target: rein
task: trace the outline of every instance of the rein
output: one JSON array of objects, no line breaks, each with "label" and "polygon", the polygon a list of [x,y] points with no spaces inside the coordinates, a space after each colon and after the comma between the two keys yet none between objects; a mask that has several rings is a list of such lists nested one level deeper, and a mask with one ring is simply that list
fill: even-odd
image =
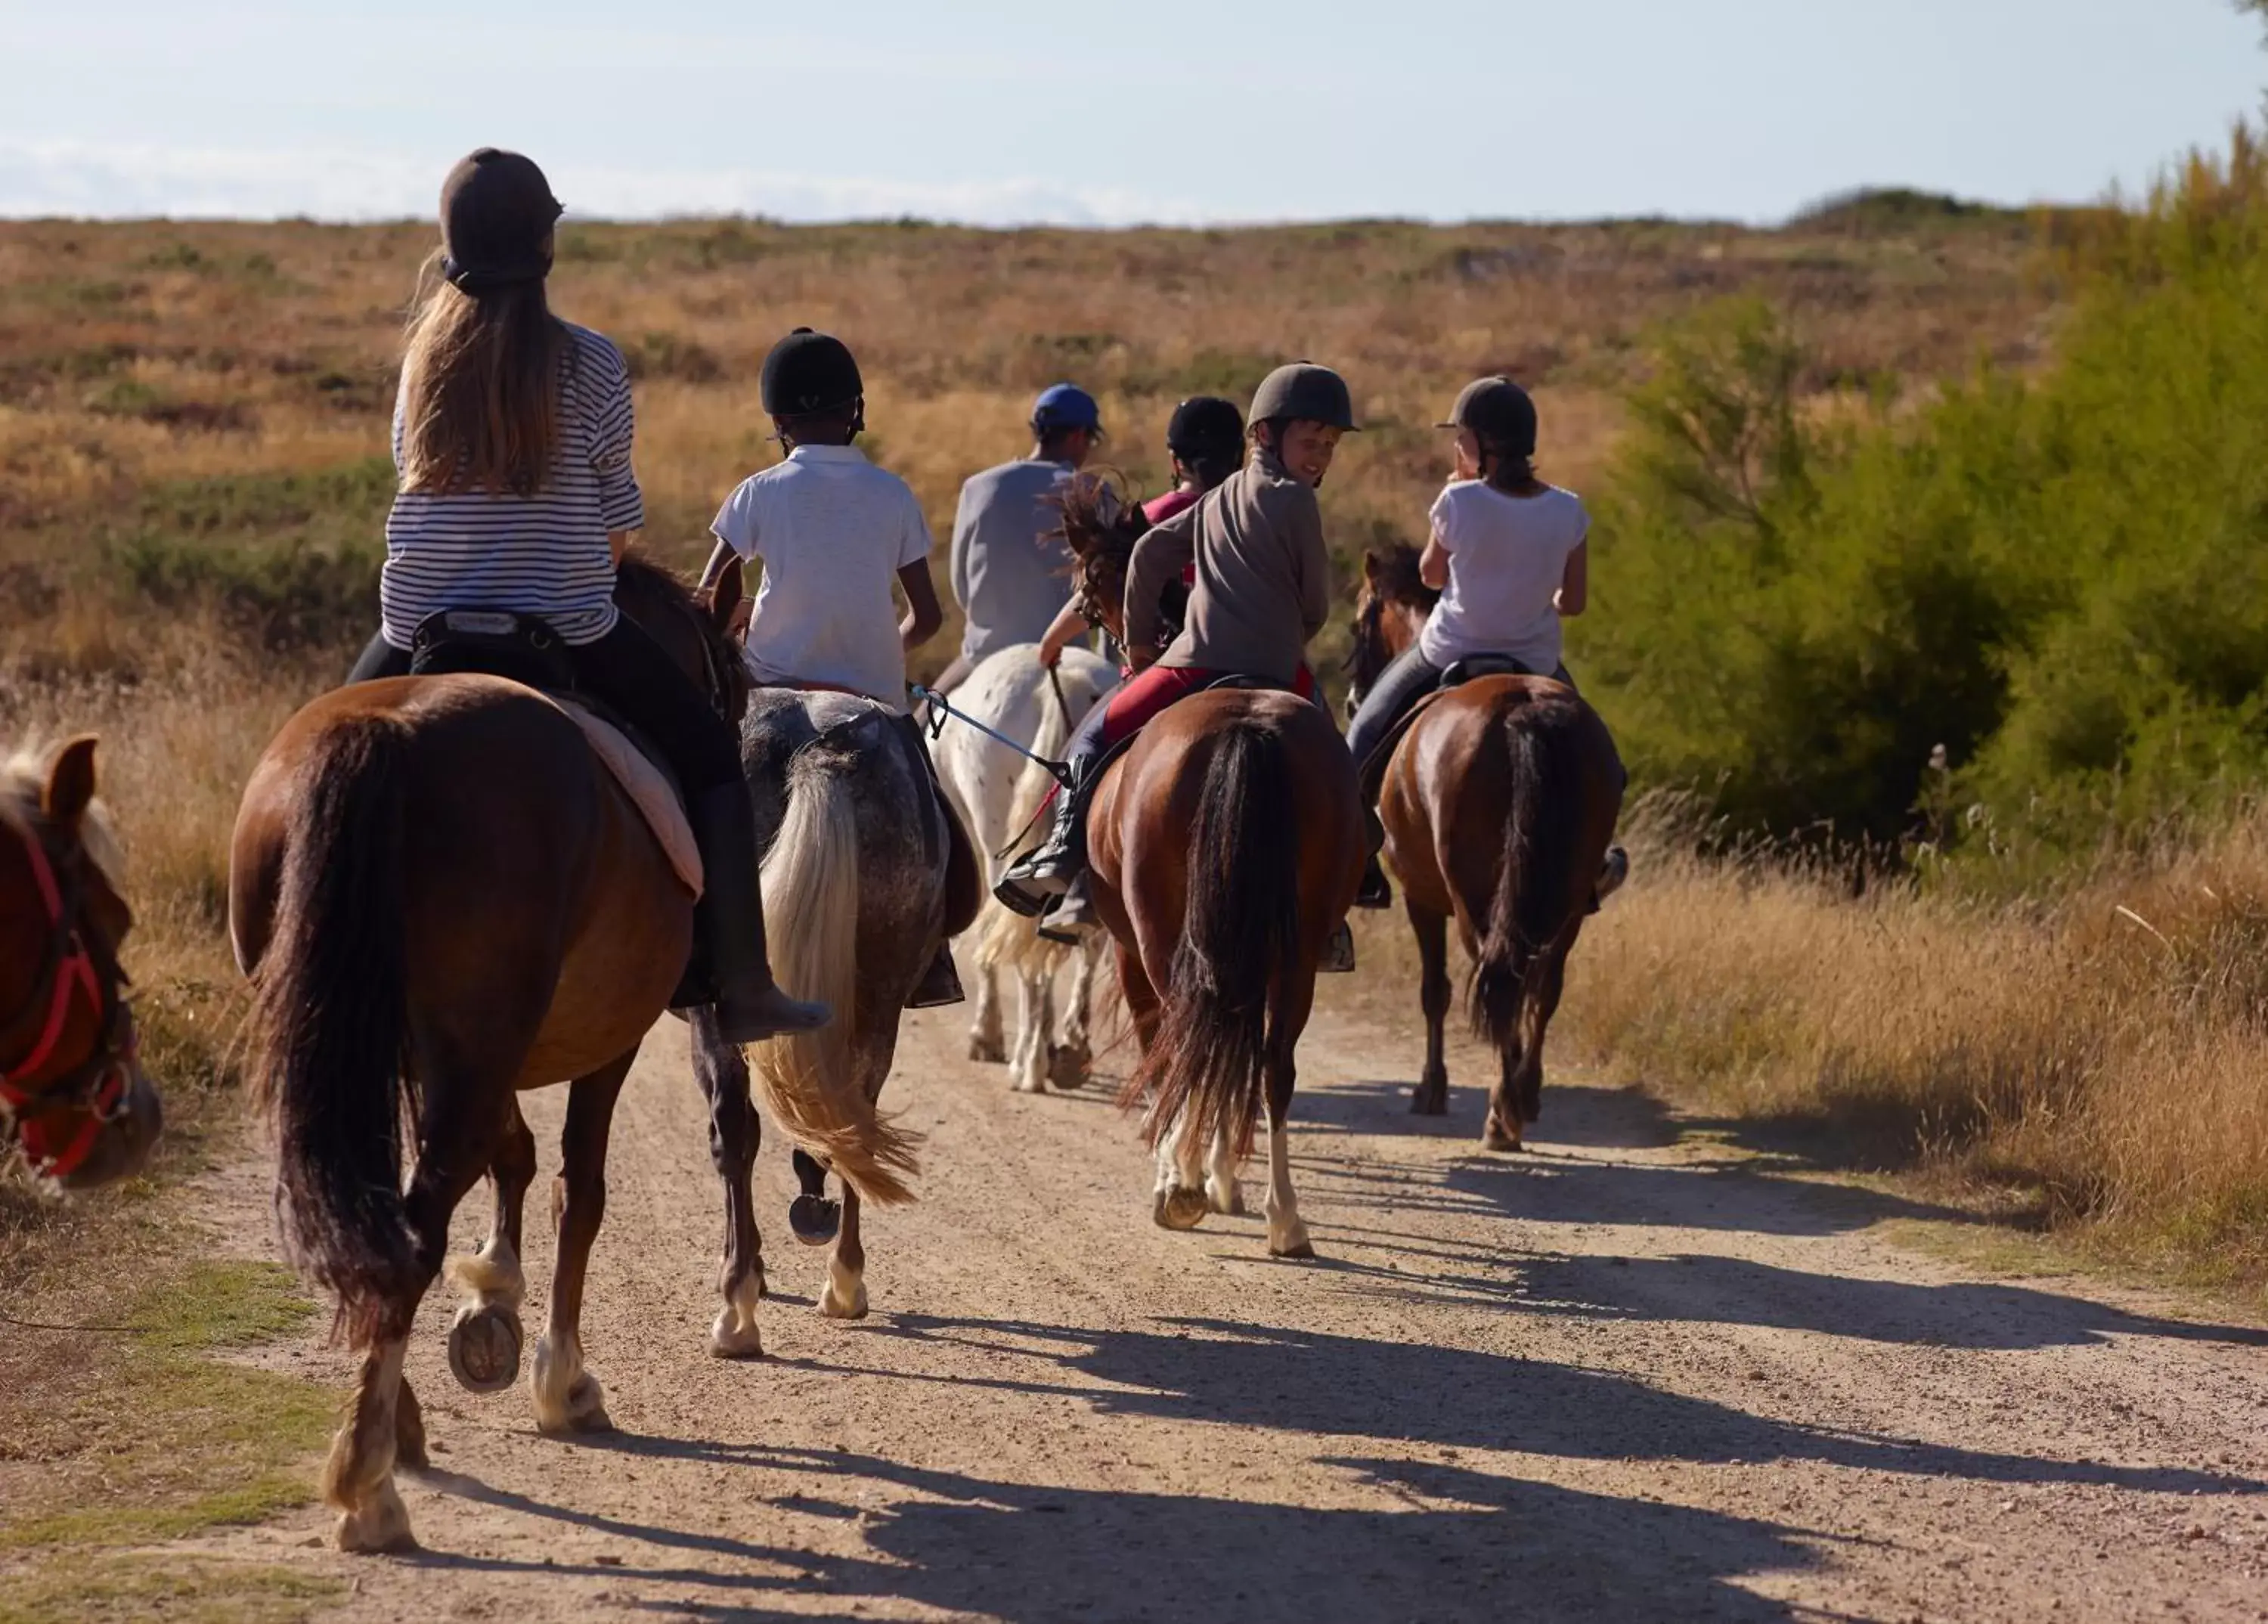
[{"label": "rein", "polygon": [[[909,684],[909,690],[915,700],[927,704],[932,712],[928,727],[932,739],[942,737],[944,721],[947,717],[961,721],[1042,768],[1062,786],[1069,789],[1071,782],[1068,764],[1044,757],[994,728],[953,706],[945,697],[919,683]],[[1059,704],[1064,700],[1059,685],[1056,692]]]},{"label": "rein", "polygon": [[[17,837],[26,851],[49,925],[37,978],[24,1001],[0,1023],[0,1033],[11,1033],[46,1009],[39,1036],[23,1059],[0,1066],[0,1124],[15,1127],[20,1139],[28,1118],[66,1109],[83,1110],[87,1118],[61,1148],[40,1154],[27,1141],[23,1148],[36,1176],[63,1177],[81,1166],[106,1128],[126,1113],[129,1074],[138,1044],[129,1011],[117,992],[124,974],[106,952],[99,965],[77,919],[83,900],[76,885],[66,890],[37,832],[11,812],[0,808],[0,823]],[[34,1088],[33,1080],[54,1059],[76,998],[96,1013],[100,1035],[92,1052],[76,1065]]]}]

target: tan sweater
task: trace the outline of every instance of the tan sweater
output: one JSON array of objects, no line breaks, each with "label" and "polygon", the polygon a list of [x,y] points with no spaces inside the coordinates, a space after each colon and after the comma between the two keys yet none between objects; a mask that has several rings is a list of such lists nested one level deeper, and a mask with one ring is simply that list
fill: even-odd
[{"label": "tan sweater", "polygon": [[1289,685],[1303,661],[1306,644],[1326,622],[1330,604],[1330,569],[1314,488],[1287,474],[1271,453],[1261,452],[1196,506],[1148,531],[1137,544],[1129,565],[1124,607],[1126,637],[1130,647],[1153,646],[1158,632],[1160,593],[1195,558],[1197,577],[1182,631],[1159,661],[1163,666],[1246,674]]}]

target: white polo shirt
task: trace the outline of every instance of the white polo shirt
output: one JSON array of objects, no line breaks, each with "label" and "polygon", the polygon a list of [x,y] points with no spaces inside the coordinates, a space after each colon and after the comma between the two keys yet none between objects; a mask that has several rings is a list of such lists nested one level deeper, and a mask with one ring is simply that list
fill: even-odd
[{"label": "white polo shirt", "polygon": [[746,641],[746,661],[757,683],[814,683],[850,689],[903,710],[905,671],[893,587],[898,570],[925,558],[933,543],[919,504],[905,481],[877,467],[856,447],[797,446],[786,460],[744,481],[723,504],[711,531],[746,559],[762,559],[764,568]]}]

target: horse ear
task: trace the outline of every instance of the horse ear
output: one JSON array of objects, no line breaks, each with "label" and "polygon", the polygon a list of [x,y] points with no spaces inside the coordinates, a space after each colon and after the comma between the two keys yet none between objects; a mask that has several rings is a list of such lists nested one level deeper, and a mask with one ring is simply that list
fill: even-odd
[{"label": "horse ear", "polygon": [[743,600],[745,590],[743,563],[735,553],[730,557],[708,591],[705,606],[712,624],[720,633],[730,634],[733,614]]},{"label": "horse ear", "polygon": [[41,800],[42,816],[61,830],[74,835],[96,792],[94,757],[99,739],[93,734],[82,734],[67,741],[51,755]]}]

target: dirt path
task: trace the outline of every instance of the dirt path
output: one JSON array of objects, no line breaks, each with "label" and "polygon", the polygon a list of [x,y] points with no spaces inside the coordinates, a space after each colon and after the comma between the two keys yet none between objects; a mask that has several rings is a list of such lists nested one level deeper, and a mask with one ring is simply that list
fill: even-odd
[{"label": "dirt path", "polygon": [[[1147,1222],[1147,1160],[1099,1096],[1015,1097],[999,1069],[962,1063],[956,1011],[912,1019],[890,1099],[930,1134],[921,1203],[869,1222],[871,1320],[845,1326],[813,1312],[822,1259],[786,1236],[784,1148],[767,1144],[759,1180],[772,1288],[763,1362],[721,1363],[704,1353],[721,1213],[680,1027],[656,1031],[617,1118],[607,1224],[593,1266],[585,1341],[621,1432],[579,1444],[539,1438],[524,1391],[475,1399],[449,1383],[441,1347],[449,1301],[431,1299],[409,1359],[442,1469],[403,1486],[424,1556],[350,1561],[325,1549],[316,1513],[212,1541],[216,1551],[313,1566],[354,1581],[340,1618],[1178,1620],[2268,1618],[2268,1336],[2162,1318],[2160,1305],[2076,1282],[1992,1284],[1870,1236],[1878,1221],[1928,1212],[1896,1198],[1799,1182],[1691,1133],[1637,1096],[1560,1085],[1548,1096],[1539,1155],[1498,1159],[1477,1151],[1478,1089],[1458,1086],[1447,1122],[1413,1121],[1396,1079],[1414,1068],[1409,1041],[1324,1016],[1304,1046],[1292,1160],[1321,1262],[1270,1262],[1256,1217],[1171,1235]],[[265,1246],[261,1169],[241,1169],[213,1192],[240,1205],[246,1245]],[[531,1200],[531,1341],[550,1265]],[[531,1102],[549,1177],[563,1094]],[[338,1356],[308,1347],[275,1357],[342,1376]],[[459,1219],[466,1245],[486,1208],[477,1193]]]}]

